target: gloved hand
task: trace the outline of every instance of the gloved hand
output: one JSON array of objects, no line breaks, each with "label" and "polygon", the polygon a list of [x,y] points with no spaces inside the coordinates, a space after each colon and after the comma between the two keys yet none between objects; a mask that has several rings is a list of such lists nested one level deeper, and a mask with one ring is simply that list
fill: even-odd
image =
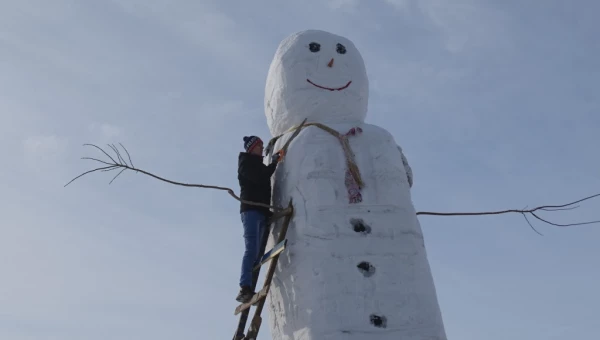
[{"label": "gloved hand", "polygon": [[279,162],[282,158],[283,154],[283,150],[280,151],[276,153],[272,156],[272,162]]}]

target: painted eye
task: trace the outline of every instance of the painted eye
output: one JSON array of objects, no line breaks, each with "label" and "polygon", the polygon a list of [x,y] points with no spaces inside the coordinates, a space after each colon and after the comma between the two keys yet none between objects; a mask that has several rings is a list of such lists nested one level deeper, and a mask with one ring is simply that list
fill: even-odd
[{"label": "painted eye", "polygon": [[337,53],[341,54],[345,54],[346,53],[346,49],[345,46],[339,43],[336,45],[336,49]]},{"label": "painted eye", "polygon": [[320,44],[315,42],[311,42],[309,45],[309,48],[312,53],[320,51]]}]

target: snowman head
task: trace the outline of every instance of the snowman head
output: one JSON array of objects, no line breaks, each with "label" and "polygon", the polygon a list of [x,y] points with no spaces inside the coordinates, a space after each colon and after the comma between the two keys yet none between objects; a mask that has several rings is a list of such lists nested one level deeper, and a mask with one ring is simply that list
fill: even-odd
[{"label": "snowman head", "polygon": [[306,117],[308,122],[330,123],[349,122],[361,122],[365,120],[368,103],[368,81],[364,62],[362,56],[351,41],[343,37],[320,30],[307,30],[290,35],[281,42],[270,66],[265,89],[265,112],[270,131],[273,136],[279,135],[302,122]]}]

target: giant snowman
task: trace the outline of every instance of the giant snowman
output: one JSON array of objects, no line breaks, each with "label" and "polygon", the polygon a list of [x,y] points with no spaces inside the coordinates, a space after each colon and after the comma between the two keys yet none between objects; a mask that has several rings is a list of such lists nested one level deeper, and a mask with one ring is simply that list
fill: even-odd
[{"label": "giant snowman", "polygon": [[[280,43],[269,70],[265,94],[266,117],[271,134],[278,138],[273,149],[279,150],[302,121],[321,124],[304,127],[291,143],[283,160],[273,177],[273,205],[285,206],[292,200],[295,211],[287,232],[288,248],[281,256],[269,293],[268,306],[272,337],[276,340],[444,340],[446,336],[424,244],[423,235],[411,200],[412,172],[402,151],[390,133],[383,128],[365,123],[369,90],[364,61],[354,44],[346,38],[323,31],[309,30],[293,34]],[[278,223],[273,229],[269,242],[271,246],[281,227]]]}]

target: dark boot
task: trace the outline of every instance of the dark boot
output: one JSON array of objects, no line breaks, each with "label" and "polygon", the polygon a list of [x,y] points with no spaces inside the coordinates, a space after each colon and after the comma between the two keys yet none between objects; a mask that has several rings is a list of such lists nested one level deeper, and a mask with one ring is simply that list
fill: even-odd
[{"label": "dark boot", "polygon": [[252,291],[251,287],[247,286],[242,286],[244,287],[241,287],[240,291],[236,298],[236,301],[243,303],[245,303],[249,302],[255,293],[255,292]]}]

